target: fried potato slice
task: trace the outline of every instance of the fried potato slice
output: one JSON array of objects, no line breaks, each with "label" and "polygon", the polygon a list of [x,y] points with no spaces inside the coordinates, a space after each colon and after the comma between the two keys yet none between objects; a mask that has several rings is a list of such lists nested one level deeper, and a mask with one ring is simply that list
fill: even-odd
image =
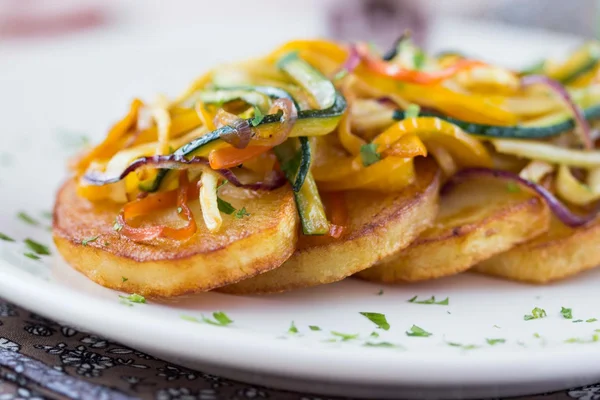
[{"label": "fried potato slice", "polygon": [[465,271],[480,261],[507,250],[518,244],[529,240],[547,231],[550,220],[549,211],[540,198],[520,189],[516,194],[508,189],[506,184],[492,179],[481,178],[474,181],[466,182],[458,186],[440,199],[440,212],[434,225],[421,234],[409,247],[396,254],[391,255],[373,267],[361,272],[357,276],[366,280],[389,283],[427,280],[456,274]]},{"label": "fried potato slice", "polygon": [[555,219],[552,220],[549,232],[533,240],[515,247],[508,251],[497,255],[478,264],[473,270],[482,273],[518,281],[542,284],[565,278],[595,267],[600,266],[600,218],[588,225],[577,228],[571,228],[567,227]]},{"label": "fried potato slice", "polygon": [[[220,189],[220,196],[237,208],[245,207],[251,215],[240,219],[232,215],[223,215],[223,223],[218,233],[209,233],[204,223],[198,200],[189,203],[197,222],[198,231],[189,241],[179,242],[167,239],[159,239],[146,243],[135,243],[114,231],[113,224],[121,206],[111,202],[93,203],[76,195],[76,182],[68,181],[59,192],[55,203],[53,227],[54,240],[58,249],[68,263],[92,280],[109,288],[151,296],[168,297],[209,290],[244,279],[280,266],[294,252],[297,239],[297,214],[291,189],[287,187],[270,192],[252,192],[227,185]],[[176,227],[186,223],[177,216],[176,209],[155,213],[142,221],[139,226],[166,224]],[[98,236],[95,240],[83,244],[84,240]]]},{"label": "fried potato slice", "polygon": [[400,193],[390,194],[362,191],[352,191],[344,192],[344,199],[348,212],[348,225],[343,236],[339,239],[324,237],[319,238],[300,236],[298,250],[279,268],[235,284],[220,288],[219,291],[237,294],[260,294],[280,292],[335,282],[371,266],[382,258],[407,246],[426,228],[432,223],[437,213],[438,205],[439,175],[437,167],[425,163],[425,167],[420,171],[418,182]]}]

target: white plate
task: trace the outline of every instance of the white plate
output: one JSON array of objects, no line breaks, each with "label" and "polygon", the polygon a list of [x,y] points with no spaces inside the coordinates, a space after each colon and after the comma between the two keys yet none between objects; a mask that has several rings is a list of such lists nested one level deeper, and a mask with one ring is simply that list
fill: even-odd
[{"label": "white plate", "polygon": [[[468,274],[429,283],[389,287],[351,280],[328,286],[265,297],[238,297],[209,293],[173,301],[128,307],[119,302],[118,293],[91,283],[70,269],[56,254],[37,262],[24,257],[24,244],[0,242],[0,296],[39,313],[181,363],[231,378],[293,390],[358,397],[493,397],[545,392],[600,381],[600,343],[565,343],[568,338],[591,340],[600,323],[577,323],[561,318],[560,306],[572,307],[575,319],[600,318],[599,299],[600,271],[589,272],[567,281],[544,287],[516,284]],[[148,95],[158,90],[171,91],[182,88],[191,76],[224,55],[220,52],[203,51],[200,56],[185,46],[171,46],[182,41],[165,40],[154,46],[115,45],[118,35],[94,39],[93,48],[83,39],[62,47],[46,47],[5,57],[0,65],[0,108],[2,115],[0,150],[0,231],[21,240],[29,236],[48,245],[51,240],[42,212],[52,208],[53,194],[65,175],[64,161],[77,142],[75,133],[90,133],[98,140],[110,120],[122,113],[132,94]],[[226,328],[183,321],[181,315],[208,315],[214,311],[225,311],[235,322]],[[383,332],[358,312],[385,313],[392,329]],[[411,304],[406,301],[413,296],[449,298],[449,306]],[[408,337],[404,332],[415,324],[434,334],[430,338]],[[547,310],[547,318],[527,322],[523,319],[536,305]],[[43,223],[37,227],[28,226],[15,216],[22,209]],[[332,331],[361,335],[358,339],[331,344]],[[367,341],[400,344],[402,349],[364,347]],[[450,346],[448,342],[479,346],[471,350]],[[301,334],[286,333],[293,320]],[[507,342],[490,346],[485,339],[503,339]],[[320,326],[323,331],[310,331],[309,325]],[[381,335],[377,340],[368,336],[375,331]],[[255,48],[244,48],[246,54],[254,53]],[[263,43],[259,47],[268,48],[272,43]]]}]

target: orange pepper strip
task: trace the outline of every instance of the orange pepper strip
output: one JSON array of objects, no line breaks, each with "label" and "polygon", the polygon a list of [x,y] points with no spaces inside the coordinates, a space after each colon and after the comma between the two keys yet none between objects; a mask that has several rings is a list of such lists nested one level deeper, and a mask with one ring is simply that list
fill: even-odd
[{"label": "orange pepper strip", "polygon": [[209,155],[209,161],[212,169],[216,169],[231,168],[241,164],[245,161],[249,160],[261,154],[268,152],[271,148],[267,146],[249,146],[243,149],[239,149],[232,147],[227,147],[211,151]]},{"label": "orange pepper strip", "polygon": [[343,115],[338,128],[338,137],[343,147],[351,154],[356,156],[360,154],[360,148],[367,143],[364,140],[357,136],[351,131],[350,112],[348,111]]},{"label": "orange pepper strip", "polygon": [[92,161],[98,159],[104,159],[109,158],[121,149],[122,145],[121,140],[128,131],[136,124],[139,110],[143,105],[142,101],[136,98],[132,102],[129,110],[127,114],[111,128],[107,136],[103,142],[94,148],[77,162],[75,169],[80,173],[84,172],[89,166]]},{"label": "orange pepper strip", "polygon": [[427,157],[428,153],[427,148],[421,140],[415,135],[407,135],[402,137],[397,141],[389,148],[382,153],[385,157],[389,156],[393,156],[407,158],[413,158],[419,156]]},{"label": "orange pepper strip", "polygon": [[422,84],[433,84],[438,83],[453,76],[460,71],[478,66],[486,65],[482,62],[473,60],[460,60],[444,69],[437,71],[423,71],[407,69],[395,64],[384,61],[371,55],[370,51],[366,45],[358,45],[357,49],[362,60],[364,61],[368,68],[377,73],[396,80],[413,83]]},{"label": "orange pepper strip", "polygon": [[341,237],[348,224],[348,212],[343,192],[335,192],[331,193],[328,193],[324,196],[326,212],[330,215],[330,223],[329,236],[337,239]]},{"label": "orange pepper strip", "polygon": [[[198,197],[198,186],[195,184],[190,185],[188,181],[186,172],[182,171],[179,179],[180,187],[176,190],[155,194],[142,199],[136,200],[125,205],[117,217],[117,224],[121,227],[119,231],[123,236],[135,241],[145,241],[160,238],[168,238],[181,241],[189,239],[197,230],[197,226],[192,212],[188,205],[188,198]],[[148,214],[154,211],[174,206],[176,204],[181,208],[180,217],[188,221],[186,226],[182,228],[173,228],[163,225],[153,226],[145,228],[138,228],[130,226],[126,220],[134,217]]]}]

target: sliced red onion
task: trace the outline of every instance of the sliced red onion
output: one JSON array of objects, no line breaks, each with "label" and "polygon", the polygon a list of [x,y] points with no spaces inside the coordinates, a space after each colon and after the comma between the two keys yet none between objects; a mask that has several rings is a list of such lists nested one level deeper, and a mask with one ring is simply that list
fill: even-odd
[{"label": "sliced red onion", "polygon": [[443,187],[441,192],[442,196],[446,194],[459,184],[472,178],[485,177],[491,177],[500,179],[510,181],[525,187],[533,191],[543,199],[554,214],[560,221],[566,225],[575,228],[587,224],[596,219],[600,208],[598,207],[593,211],[586,215],[575,214],[550,192],[542,186],[520,177],[519,175],[507,171],[484,168],[469,168],[460,171],[451,178]]},{"label": "sliced red onion", "polygon": [[227,112],[223,109],[219,109],[215,117],[214,122],[217,128],[227,125],[236,130],[234,132],[222,134],[220,138],[234,147],[240,149],[247,147],[251,139],[254,135],[254,132],[248,120],[241,118],[234,114]]},{"label": "sliced red onion", "polygon": [[339,79],[353,72],[360,63],[361,59],[359,53],[355,44],[351,44],[349,47],[349,51],[348,56],[338,71],[334,74],[333,79]]},{"label": "sliced red onion", "polygon": [[575,103],[566,89],[561,83],[546,76],[540,75],[529,75],[521,78],[521,85],[524,87],[539,84],[545,85],[561,97],[568,106],[572,112],[576,125],[579,129],[577,131],[586,149],[591,150],[594,146],[591,137],[591,129],[580,107]]},{"label": "sliced red onion", "polygon": [[[183,156],[171,154],[167,155],[146,157],[142,157],[134,161],[118,176],[107,176],[100,172],[89,172],[83,177],[85,181],[91,184],[100,186],[117,182],[123,179],[130,173],[144,166],[149,166],[159,169],[188,169],[200,165],[205,166],[210,168],[209,160],[204,157],[200,157],[196,156],[188,159]],[[284,185],[286,180],[283,174],[275,172],[263,182],[257,182],[249,184],[242,183],[232,171],[228,169],[218,169],[213,171],[215,171],[232,184],[237,187],[255,190],[274,190]]]}]

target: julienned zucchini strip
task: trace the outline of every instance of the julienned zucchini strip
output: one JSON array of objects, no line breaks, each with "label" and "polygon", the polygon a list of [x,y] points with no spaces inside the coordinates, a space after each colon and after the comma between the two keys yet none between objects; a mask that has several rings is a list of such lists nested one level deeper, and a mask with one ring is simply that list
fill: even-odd
[{"label": "julienned zucchini strip", "polygon": [[[544,126],[500,126],[480,124],[469,122],[432,112],[421,111],[420,116],[434,116],[456,125],[466,132],[477,135],[499,138],[540,139],[559,135],[575,128],[575,123],[573,119],[567,119],[555,124]],[[587,120],[591,120],[600,118],[600,105],[595,105],[584,110],[584,115]],[[393,117],[394,120],[401,120],[405,118],[405,113],[401,110],[395,110]]]}]

